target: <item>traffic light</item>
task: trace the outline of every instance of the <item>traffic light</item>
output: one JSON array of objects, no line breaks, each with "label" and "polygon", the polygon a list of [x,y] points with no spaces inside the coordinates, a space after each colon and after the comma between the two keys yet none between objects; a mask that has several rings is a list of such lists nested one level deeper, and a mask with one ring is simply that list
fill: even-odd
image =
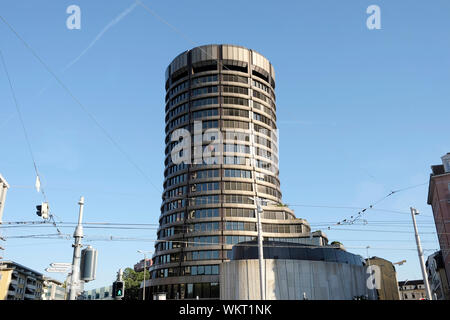
[{"label": "traffic light", "polygon": [[113,283],[113,298],[118,297],[123,297],[124,295],[124,282],[122,281],[117,281]]},{"label": "traffic light", "polygon": [[49,206],[47,202],[37,205],[36,208],[37,211],[36,214],[44,219],[48,219],[49,213]]}]

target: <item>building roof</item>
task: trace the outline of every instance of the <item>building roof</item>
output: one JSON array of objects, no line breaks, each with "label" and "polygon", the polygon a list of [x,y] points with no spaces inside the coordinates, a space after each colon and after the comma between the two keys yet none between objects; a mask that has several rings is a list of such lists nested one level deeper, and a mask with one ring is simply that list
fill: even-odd
[{"label": "building roof", "polygon": [[28,267],[22,265],[16,262],[12,261],[0,261],[0,267],[3,267],[15,269],[22,269],[26,272],[30,272],[35,274],[36,276],[41,277],[43,278],[43,274],[32,269]]},{"label": "building roof", "polygon": [[[298,260],[319,261],[341,263],[363,266],[363,259],[361,256],[350,253],[333,246],[327,246],[319,247],[311,245],[276,241],[263,241],[263,254],[265,259],[275,259]],[[241,242],[233,246],[232,251],[232,260],[237,260],[258,259],[258,250],[257,241],[249,241],[247,242]]]},{"label": "building roof", "polygon": [[5,178],[0,174],[0,183],[2,183],[8,188],[10,187]]},{"label": "building roof", "polygon": [[[432,172],[430,175],[429,185],[428,192],[427,204],[431,205],[432,204],[434,188],[434,179],[435,177],[446,176],[446,175],[450,176],[448,161],[448,160],[450,156],[450,152],[440,158],[443,160],[443,164],[433,165],[431,167]],[[447,165],[447,170],[446,168]]]},{"label": "building roof", "polygon": [[445,266],[442,255],[442,251],[440,250],[439,250],[428,256],[428,257],[425,263],[425,264],[427,268],[429,264],[428,263],[430,259],[433,259],[435,261],[437,270],[438,269],[445,268]]}]

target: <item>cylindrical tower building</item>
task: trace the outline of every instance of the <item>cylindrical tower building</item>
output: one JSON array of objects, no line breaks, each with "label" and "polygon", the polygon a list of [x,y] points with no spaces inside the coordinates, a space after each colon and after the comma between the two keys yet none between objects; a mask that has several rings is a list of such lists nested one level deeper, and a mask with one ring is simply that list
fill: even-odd
[{"label": "cylindrical tower building", "polygon": [[[155,293],[166,292],[169,299],[219,298],[219,280],[220,264],[231,257],[231,247],[240,242],[256,239],[257,234],[255,197],[262,199],[264,212],[261,218],[264,239],[302,243],[311,243],[309,225],[305,220],[295,218],[293,211],[282,204],[278,168],[278,134],[276,128],[275,73],[270,61],[257,52],[243,47],[231,45],[205,45],[185,52],[176,57],[166,70],[166,89],[165,104],[166,138],[163,200],[153,264],[147,290],[150,297]],[[318,237],[321,246],[326,238]],[[180,150],[181,142],[185,143],[185,148]]]}]

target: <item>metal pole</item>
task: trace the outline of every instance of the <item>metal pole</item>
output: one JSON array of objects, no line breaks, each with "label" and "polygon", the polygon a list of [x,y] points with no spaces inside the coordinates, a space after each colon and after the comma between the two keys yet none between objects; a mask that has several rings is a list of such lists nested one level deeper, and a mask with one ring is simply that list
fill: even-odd
[{"label": "metal pole", "polygon": [[82,245],[81,240],[83,237],[83,232],[82,221],[83,215],[84,197],[82,196],[78,203],[80,207],[79,214],[78,223],[73,236],[75,240],[73,245],[74,249],[73,256],[72,269],[72,273],[70,283],[69,300],[75,300],[77,295],[80,283],[80,271],[81,249]]},{"label": "metal pole", "polygon": [[144,271],[143,286],[143,300],[145,300],[146,282],[145,284],[146,265],[146,253],[144,253]]},{"label": "metal pole", "polygon": [[262,229],[261,220],[261,215],[263,212],[259,198],[255,196],[255,200],[257,207],[257,220],[258,242],[258,257],[259,261],[260,283],[260,296],[261,300],[265,300],[265,277],[264,266],[263,245]]},{"label": "metal pole", "polygon": [[423,251],[421,245],[415,218],[415,215],[419,213],[415,208],[411,207],[410,208],[413,222],[417,247],[420,265],[421,267],[423,279],[425,286],[427,298],[429,300],[433,300],[433,299],[428,281],[426,269],[423,256]]},{"label": "metal pole", "polygon": [[144,256],[144,272],[143,289],[143,300],[145,300],[145,293],[146,285],[145,280],[146,280],[145,276],[146,272],[146,267],[147,253],[153,253],[150,251],[137,250],[138,253],[142,253]]},{"label": "metal pole", "polygon": [[4,206],[6,198],[7,191],[9,187],[8,183],[7,182],[0,173],[0,225],[2,222],[3,213],[4,209]]}]

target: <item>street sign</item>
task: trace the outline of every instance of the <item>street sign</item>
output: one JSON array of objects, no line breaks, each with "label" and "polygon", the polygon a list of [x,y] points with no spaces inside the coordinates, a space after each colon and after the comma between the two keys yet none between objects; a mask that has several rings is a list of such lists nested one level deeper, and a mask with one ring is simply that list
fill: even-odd
[{"label": "street sign", "polygon": [[71,267],[72,264],[70,263],[51,263],[50,266],[53,267],[59,268],[60,267],[65,267],[63,268]]},{"label": "street sign", "polygon": [[45,269],[46,272],[61,273],[66,273],[70,271],[70,268],[62,268],[50,267]]}]

